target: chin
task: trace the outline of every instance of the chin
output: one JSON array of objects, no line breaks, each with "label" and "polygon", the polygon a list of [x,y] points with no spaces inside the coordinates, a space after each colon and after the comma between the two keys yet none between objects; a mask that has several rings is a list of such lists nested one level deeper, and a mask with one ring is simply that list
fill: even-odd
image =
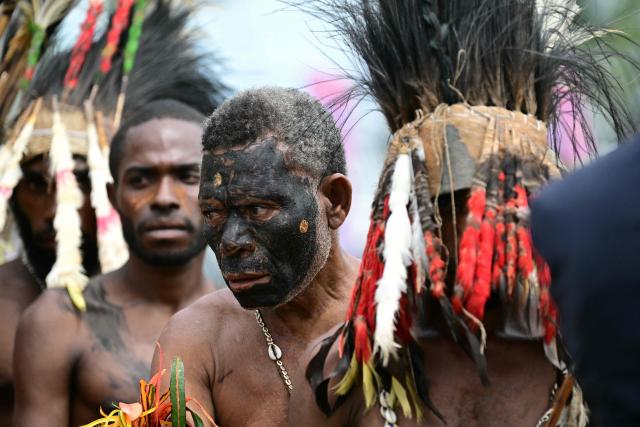
[{"label": "chin", "polygon": [[251,292],[235,292],[231,290],[234,296],[242,308],[249,310],[252,310],[264,308],[274,308],[287,302],[285,300],[282,296],[268,295],[263,294],[261,295],[252,294]]}]

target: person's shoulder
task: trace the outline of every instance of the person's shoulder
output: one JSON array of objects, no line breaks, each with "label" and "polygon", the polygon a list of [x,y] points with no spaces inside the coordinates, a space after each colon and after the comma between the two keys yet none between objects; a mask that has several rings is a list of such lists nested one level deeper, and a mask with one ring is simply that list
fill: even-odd
[{"label": "person's shoulder", "polygon": [[12,300],[18,302],[27,299],[30,303],[37,295],[37,286],[29,275],[19,258],[0,265],[0,298]]},{"label": "person's shoulder", "polygon": [[66,318],[72,319],[77,319],[79,315],[78,311],[74,306],[65,288],[48,288],[25,310],[23,317],[32,321],[37,322],[49,323],[53,321],[62,320]]},{"label": "person's shoulder", "polygon": [[229,324],[235,316],[246,314],[246,310],[241,307],[228,289],[223,289],[208,294],[200,298],[192,304],[173,315],[165,327],[162,336],[165,339],[176,339],[184,342],[197,341],[204,341],[203,336],[210,340],[215,340],[219,335],[225,323]]},{"label": "person's shoulder", "polygon": [[18,331],[18,335],[23,335],[30,340],[36,340],[43,343],[52,342],[57,347],[65,346],[65,343],[73,341],[76,335],[73,331],[78,329],[80,322],[79,312],[74,307],[67,293],[66,289],[46,289],[24,312],[20,319]]},{"label": "person's shoulder", "polygon": [[219,318],[233,315],[245,311],[238,303],[230,290],[226,289],[222,289],[204,295],[192,304],[176,313],[172,319],[180,319],[184,317],[189,319],[196,318],[203,318],[209,320],[215,320]]}]

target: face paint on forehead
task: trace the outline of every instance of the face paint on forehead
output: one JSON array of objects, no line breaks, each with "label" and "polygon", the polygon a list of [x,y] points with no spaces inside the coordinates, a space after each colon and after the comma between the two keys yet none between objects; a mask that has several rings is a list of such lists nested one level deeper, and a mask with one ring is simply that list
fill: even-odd
[{"label": "face paint on forehead", "polygon": [[[201,203],[213,199],[225,206],[225,219],[209,231],[209,243],[216,254],[223,274],[265,273],[271,275],[271,282],[233,293],[244,308],[276,306],[283,303],[299,292],[317,251],[317,224],[319,217],[319,207],[315,196],[316,190],[310,178],[291,171],[287,166],[284,151],[280,149],[275,138],[268,138],[260,143],[248,146],[240,150],[231,150],[221,153],[205,153],[202,164]],[[255,220],[250,212],[262,203],[277,209],[277,213],[266,220]],[[242,245],[248,249],[244,251],[224,251],[231,245]]]},{"label": "face paint on forehead", "polygon": [[278,142],[275,137],[269,137],[256,143],[238,148],[231,148],[224,151],[220,150],[205,152],[203,156],[201,190],[205,194],[216,189],[227,191],[231,194],[238,191],[253,192],[257,195],[267,186],[271,186],[263,195],[274,197],[284,194],[288,194],[292,186],[305,188],[308,192],[315,191],[313,180],[310,176],[299,169],[288,157],[286,146]]}]

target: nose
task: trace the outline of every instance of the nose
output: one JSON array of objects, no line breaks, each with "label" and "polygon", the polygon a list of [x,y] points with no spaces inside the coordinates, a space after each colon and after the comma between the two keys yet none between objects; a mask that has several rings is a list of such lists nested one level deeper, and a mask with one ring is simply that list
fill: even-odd
[{"label": "nose", "polygon": [[151,203],[151,209],[166,212],[179,209],[180,205],[179,200],[176,193],[175,184],[170,177],[162,177],[158,184],[158,188],[154,198]]},{"label": "nose", "polygon": [[42,203],[42,217],[45,223],[53,222],[55,216],[56,210],[56,191],[52,191],[43,196]]},{"label": "nose", "polygon": [[254,252],[256,246],[255,241],[241,220],[232,214],[227,221],[222,236],[220,246],[221,252],[224,257],[240,257]]}]

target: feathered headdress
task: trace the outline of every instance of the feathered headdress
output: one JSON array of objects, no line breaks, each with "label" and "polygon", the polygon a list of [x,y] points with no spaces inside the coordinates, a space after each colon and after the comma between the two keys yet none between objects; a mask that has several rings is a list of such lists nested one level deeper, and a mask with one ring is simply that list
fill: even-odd
[{"label": "feathered headdress", "polygon": [[[73,174],[73,154],[87,156],[92,186],[91,202],[96,212],[100,263],[103,273],[118,267],[127,259],[127,250],[121,235],[119,217],[107,199],[106,184],[112,180],[107,163],[110,137],[117,131],[122,115],[154,100],[171,99],[182,102],[206,115],[212,112],[220,98],[223,87],[205,65],[212,57],[195,51],[196,31],[187,29],[187,21],[193,10],[174,6],[170,0],[118,0],[109,27],[103,36],[94,41],[95,24],[105,8],[102,0],[92,0],[89,4],[79,37],[69,52],[46,51],[33,74],[27,72],[30,82],[22,97],[26,99],[23,112],[14,123],[11,135],[0,151],[0,227],[4,225],[7,202],[20,177],[20,163],[41,154],[49,154],[57,186],[57,208],[54,223],[58,244],[56,262],[47,278],[47,286],[67,288],[78,309],[84,309],[81,291],[88,280],[82,270],[80,221],[77,210],[83,201]],[[3,111],[14,110],[21,97],[14,95],[0,98]],[[10,46],[14,39],[5,34]]]},{"label": "feathered headdress", "polygon": [[[361,384],[367,408],[379,401],[386,420],[394,425],[393,402],[400,405],[405,415],[420,417],[425,407],[440,415],[429,399],[423,358],[412,332],[420,311],[438,307],[454,340],[472,357],[486,383],[484,312],[489,297],[499,299],[509,313],[503,327],[513,336],[541,337],[550,362],[560,370],[567,366],[558,345],[555,308],[549,296],[550,276],[548,267],[536,253],[530,239],[528,202],[547,181],[560,178],[563,168],[553,150],[559,150],[561,129],[568,133],[575,153],[580,155],[577,128],[586,133],[586,146],[596,148],[583,112],[586,108],[603,112],[621,139],[632,133],[633,125],[619,97],[621,88],[607,70],[605,60],[616,55],[603,40],[610,32],[581,22],[576,1],[492,0],[318,0],[312,4],[295,4],[330,23],[357,56],[359,72],[347,75],[358,83],[348,97],[372,95],[378,103],[393,134],[372,207],[371,222],[360,270],[344,325],[327,340],[306,371],[319,405],[327,414],[341,404],[356,382]],[[439,195],[456,191],[469,189],[463,234],[446,248],[440,237],[440,218],[433,200]],[[337,339],[339,362],[330,379],[323,375],[325,358]],[[586,418],[577,386],[571,407],[578,410],[562,414],[581,424]],[[328,405],[327,387],[332,378],[340,379],[335,407]],[[454,286],[445,286],[448,266],[456,265]],[[571,106],[569,116],[561,114],[560,104]],[[454,205],[453,230],[456,224]]]}]

